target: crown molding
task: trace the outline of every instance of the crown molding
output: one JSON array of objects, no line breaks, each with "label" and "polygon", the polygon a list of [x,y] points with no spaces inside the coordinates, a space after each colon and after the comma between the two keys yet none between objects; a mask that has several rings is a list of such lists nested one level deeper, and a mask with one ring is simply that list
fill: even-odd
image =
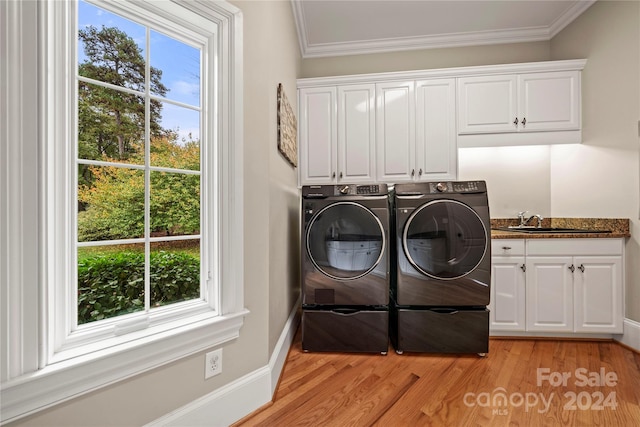
[{"label": "crown molding", "polygon": [[584,0],[576,3],[563,14],[556,19],[549,27],[550,39],[554,37],[568,25],[573,21],[598,0]]},{"label": "crown molding", "polygon": [[302,57],[311,58],[381,53],[414,50],[459,47],[514,43],[547,41],[552,38],[593,4],[597,0],[586,0],[577,2],[550,25],[546,26],[489,31],[465,32],[412,37],[390,38],[340,43],[310,43],[307,36],[306,21],[301,1],[291,1]]}]

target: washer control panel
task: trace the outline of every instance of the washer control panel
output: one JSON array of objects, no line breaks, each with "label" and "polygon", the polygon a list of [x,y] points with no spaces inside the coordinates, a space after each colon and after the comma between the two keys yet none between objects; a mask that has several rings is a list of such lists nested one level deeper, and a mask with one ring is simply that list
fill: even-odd
[{"label": "washer control panel", "polygon": [[302,194],[303,198],[321,198],[341,196],[387,196],[389,193],[387,184],[368,184],[364,185],[350,184],[342,184],[338,185],[318,185],[302,186]]},{"label": "washer control panel", "polygon": [[384,195],[388,194],[388,192],[386,184],[357,185],[352,185],[344,184],[335,186],[334,195],[358,195],[362,196],[375,195]]}]

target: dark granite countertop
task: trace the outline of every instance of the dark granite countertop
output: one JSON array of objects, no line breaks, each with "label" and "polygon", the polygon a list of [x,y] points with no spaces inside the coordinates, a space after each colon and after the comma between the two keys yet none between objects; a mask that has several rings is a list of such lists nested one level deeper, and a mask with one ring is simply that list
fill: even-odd
[{"label": "dark granite countertop", "polygon": [[497,218],[491,220],[491,239],[546,239],[551,238],[555,239],[560,238],[623,238],[630,237],[629,224],[629,219],[597,218],[556,218],[544,219],[542,225],[544,227],[569,228],[587,230],[606,230],[610,233],[588,233],[584,232],[576,233],[526,233],[515,230],[511,231],[496,230],[497,227],[503,227],[514,226],[518,224],[518,220],[510,218]]}]

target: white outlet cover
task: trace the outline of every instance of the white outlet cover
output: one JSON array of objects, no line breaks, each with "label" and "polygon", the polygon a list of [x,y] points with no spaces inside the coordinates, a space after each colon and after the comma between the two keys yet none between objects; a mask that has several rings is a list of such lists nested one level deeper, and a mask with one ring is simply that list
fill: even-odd
[{"label": "white outlet cover", "polygon": [[205,358],[205,379],[207,379],[222,373],[222,349],[218,349],[213,351],[206,353]]}]

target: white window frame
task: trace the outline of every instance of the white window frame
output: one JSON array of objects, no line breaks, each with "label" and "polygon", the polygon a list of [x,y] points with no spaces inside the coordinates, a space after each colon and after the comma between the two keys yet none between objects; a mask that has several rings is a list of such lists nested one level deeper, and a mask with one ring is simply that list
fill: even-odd
[{"label": "white window frame", "polygon": [[75,165],[68,136],[75,131],[75,64],[67,60],[77,49],[74,1],[2,2],[2,97],[2,146],[0,151],[1,187],[7,194],[0,206],[2,232],[8,237],[0,243],[2,289],[0,308],[2,312],[0,377],[2,381],[0,423],[11,421],[79,395],[237,338],[245,315],[243,291],[243,167],[242,16],[239,9],[225,2],[195,2],[136,0],[118,2],[90,1],[98,6],[123,7],[122,11],[140,11],[151,9],[163,19],[196,31],[208,29],[207,37],[217,48],[208,65],[215,70],[214,90],[205,90],[218,121],[202,126],[219,142],[209,154],[216,170],[210,183],[215,196],[209,205],[216,229],[206,231],[218,237],[212,258],[215,284],[205,300],[178,304],[161,311],[162,321],[134,319],[127,323],[103,322],[101,328],[86,328],[82,334],[70,334],[69,319],[64,310],[69,308],[69,289],[70,266],[68,256],[74,248],[71,215],[73,190],[68,184]]}]

